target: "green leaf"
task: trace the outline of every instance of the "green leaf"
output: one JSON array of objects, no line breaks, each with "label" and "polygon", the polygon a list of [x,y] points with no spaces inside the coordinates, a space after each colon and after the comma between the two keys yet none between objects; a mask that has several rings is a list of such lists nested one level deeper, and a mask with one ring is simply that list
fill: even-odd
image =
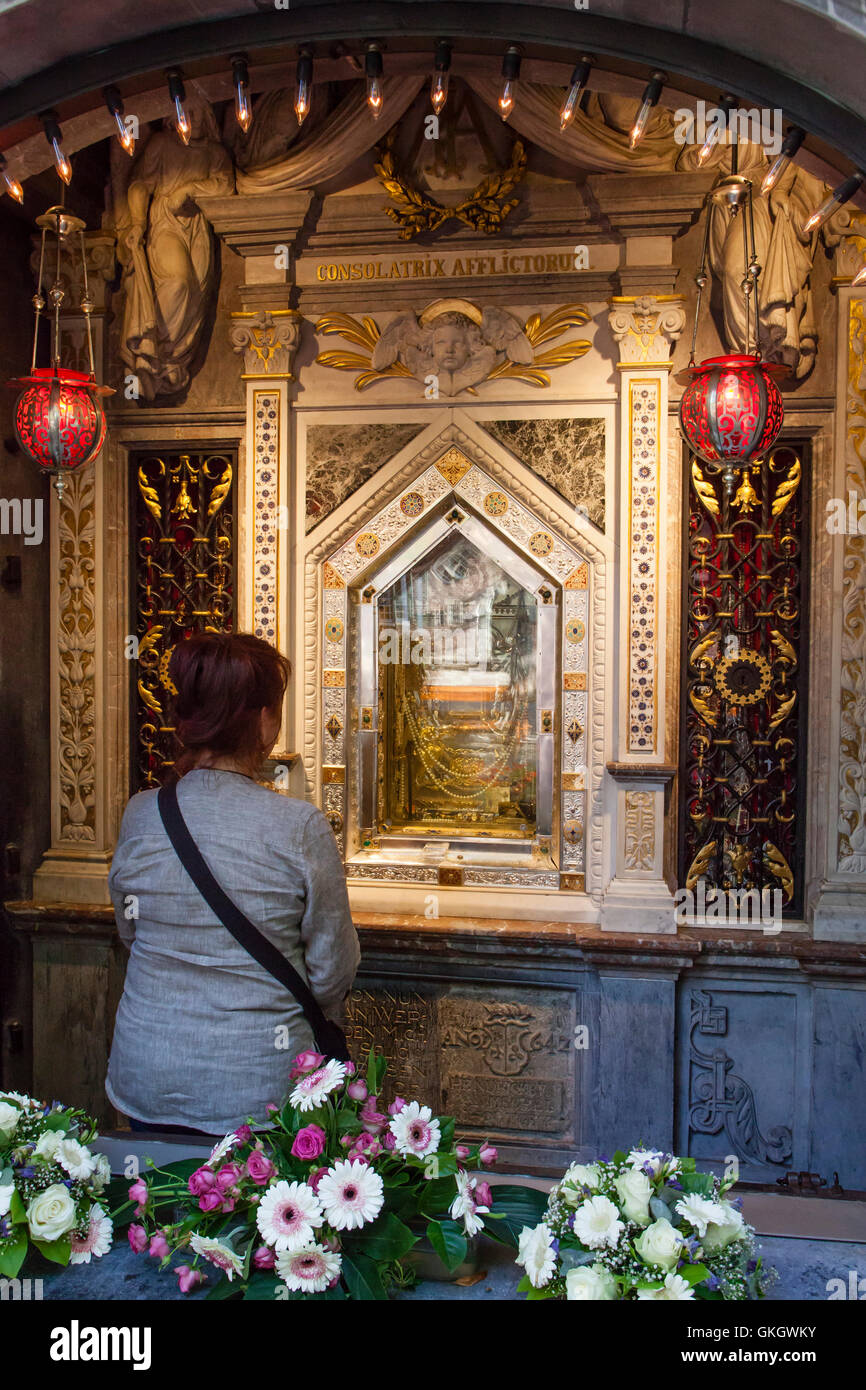
[{"label": "green leaf", "polygon": [[427,1226],[427,1235],[434,1249],[448,1270],[452,1272],[467,1258],[468,1246],[463,1229],[453,1220],[430,1221]]},{"label": "green leaf", "polygon": [[343,1251],[350,1251],[353,1257],[356,1252],[365,1255],[375,1261],[393,1261],[401,1259],[416,1243],[417,1237],[409,1228],[393,1214],[387,1213],[368,1226],[343,1238]]},{"label": "green leaf", "polygon": [[203,1165],[204,1160],[200,1158],[188,1159],[177,1160],[161,1166],[160,1173],[166,1173],[182,1181],[185,1187],[193,1172]]},{"label": "green leaf", "polygon": [[73,1124],[73,1116],[67,1113],[60,1111],[53,1111],[45,1118],[44,1125],[46,1130],[50,1131],[67,1133]]},{"label": "green leaf", "polygon": [[26,1211],[20,1195],[17,1191],[14,1191],[11,1198],[9,1213],[8,1214],[11,1224],[18,1224],[26,1221]]},{"label": "green leaf", "polygon": [[709,1269],[703,1264],[684,1265],[676,1271],[689,1285],[696,1285],[708,1277],[710,1273]]},{"label": "green leaf", "polygon": [[363,1132],[364,1128],[363,1124],[355,1113],[347,1109],[342,1109],[337,1114],[337,1130],[339,1135],[348,1134],[352,1134],[357,1135]]},{"label": "green leaf", "polygon": [[535,1301],[552,1298],[554,1295],[548,1287],[538,1289],[533,1286],[528,1275],[524,1275],[517,1286],[517,1292],[526,1294],[527,1301]]},{"label": "green leaf", "polygon": [[707,1197],[713,1197],[713,1178],[711,1174],[694,1172],[681,1174],[679,1178],[684,1194],[697,1194]]},{"label": "green leaf", "polygon": [[71,1254],[71,1244],[70,1239],[68,1235],[51,1242],[38,1241],[34,1240],[33,1244],[42,1254],[48,1260],[63,1266],[68,1265]]},{"label": "green leaf", "polygon": [[613,1163],[617,1164],[626,1162],[627,1158],[627,1154],[625,1151],[617,1150],[613,1156]]},{"label": "green leaf", "polygon": [[351,1298],[360,1301],[387,1301],[388,1297],[375,1262],[362,1254],[354,1254],[350,1257],[344,1253],[342,1263],[342,1275],[346,1283]]},{"label": "green leaf", "polygon": [[244,1301],[265,1301],[272,1302],[277,1299],[279,1289],[285,1290],[285,1283],[272,1272],[258,1270],[253,1273],[243,1293]]},{"label": "green leaf", "polygon": [[421,1213],[432,1218],[446,1214],[457,1193],[456,1185],[453,1177],[447,1175],[443,1177],[426,1180],[420,1190],[418,1200]]},{"label": "green leaf", "polygon": [[216,1285],[209,1289],[205,1296],[205,1301],[221,1301],[233,1298],[247,1297],[244,1287],[233,1282],[229,1282],[227,1278],[222,1277]]},{"label": "green leaf", "polygon": [[26,1256],[28,1247],[28,1237],[26,1229],[13,1233],[13,1238],[6,1242],[0,1250],[0,1275],[11,1278],[16,1276]]},{"label": "green leaf", "polygon": [[450,1149],[454,1142],[455,1122],[454,1117],[444,1117],[440,1119],[440,1150]]},{"label": "green leaf", "polygon": [[499,1239],[517,1249],[520,1234],[524,1227],[534,1228],[545,1219],[548,1198],[546,1193],[533,1188],[507,1184],[492,1187],[493,1201],[493,1211],[506,1219],[500,1223]]}]

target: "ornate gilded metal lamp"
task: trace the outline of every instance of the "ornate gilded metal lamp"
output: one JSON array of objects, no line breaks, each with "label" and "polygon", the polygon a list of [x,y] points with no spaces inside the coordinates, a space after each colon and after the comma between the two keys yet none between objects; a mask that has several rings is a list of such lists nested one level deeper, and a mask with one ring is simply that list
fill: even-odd
[{"label": "ornate gilded metal lamp", "polygon": [[[37,294],[33,297],[35,320],[30,375],[8,382],[10,386],[23,387],[15,406],[14,427],[19,444],[38,467],[52,475],[58,497],[62,497],[65,474],[90,462],[99,452],[105,439],[106,423],[100,397],[114,392],[96,384],[91,322],[93,302],[89,292],[84,237],[85,223],[60,206],[54,206],[36,220],[42,231]],[[82,295],[80,306],[85,319],[90,374],[61,366],[60,314],[66,296],[62,276],[64,250],[72,261],[71,242],[78,234],[82,267]],[[55,275],[47,296],[53,308],[51,366],[36,367],[41,317],[46,307],[44,284],[48,234],[54,234]]]}]

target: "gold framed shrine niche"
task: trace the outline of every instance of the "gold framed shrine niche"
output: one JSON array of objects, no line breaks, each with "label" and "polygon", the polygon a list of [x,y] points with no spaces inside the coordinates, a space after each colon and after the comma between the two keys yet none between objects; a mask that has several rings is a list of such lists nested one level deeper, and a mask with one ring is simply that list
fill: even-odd
[{"label": "gold framed shrine niche", "polygon": [[560,514],[540,501],[538,479],[508,469],[451,425],[307,554],[308,589],[306,651],[316,653],[315,671],[308,671],[305,764],[315,766],[319,800],[343,849],[352,900],[359,906],[397,893],[414,908],[435,915],[489,915],[505,908],[513,915],[573,916],[580,907],[594,915],[602,886],[601,790],[604,732],[604,555],[595,540],[574,527],[566,506]]}]

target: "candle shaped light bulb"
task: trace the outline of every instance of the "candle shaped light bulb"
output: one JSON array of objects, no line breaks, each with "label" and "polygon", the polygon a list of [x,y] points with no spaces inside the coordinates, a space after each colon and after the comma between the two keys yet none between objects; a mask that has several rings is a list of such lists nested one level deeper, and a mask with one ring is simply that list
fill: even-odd
[{"label": "candle shaped light bulb", "polygon": [[313,68],[313,60],[310,51],[303,48],[299,54],[296,71],[296,91],[294,109],[298,124],[302,125],[310,111]]},{"label": "candle shaped light bulb", "polygon": [[778,182],[805,138],[805,132],[797,127],[791,127],[786,134],[779,153],[767,173],[762,183],[761,193],[767,194]]},{"label": "candle shaped light bulb", "polygon": [[135,138],[132,128],[125,120],[123,100],[117,87],[112,86],[102,89],[106,105],[115,123],[119,144],[130,157],[134,154],[135,146]]},{"label": "candle shaped light bulb", "polygon": [[62,134],[56,116],[52,111],[42,115],[43,126],[46,138],[53,152],[56,169],[59,176],[66,186],[70,183],[72,175],[71,165],[62,148]]},{"label": "candle shaped light bulb", "polygon": [[809,233],[822,228],[831,215],[854,195],[863,183],[865,176],[861,173],[857,173],[843,180],[809,217],[804,226],[804,233]]},{"label": "candle shaped light bulb", "polygon": [[571,76],[569,88],[560,111],[560,131],[564,131],[572,120],[584,88],[592,65],[590,59],[584,58],[574,69]]},{"label": "candle shaped light bulb", "polygon": [[447,41],[441,40],[436,45],[434,60],[434,73],[431,81],[430,98],[434,113],[438,115],[444,106],[447,99],[451,61],[451,46]]},{"label": "candle shaped light bulb", "polygon": [[232,71],[235,93],[235,113],[238,124],[245,135],[249,130],[253,119],[253,115],[250,97],[248,63],[245,55],[237,54],[232,59]]},{"label": "candle shaped light bulb", "polygon": [[379,119],[383,109],[383,61],[381,52],[377,45],[369,44],[367,50],[365,61],[365,69],[367,89],[367,103],[373,119]]},{"label": "candle shaped light bulb", "polygon": [[646,86],[639,111],[630,135],[629,144],[630,149],[634,150],[643,136],[653,107],[658,103],[662,88],[666,79],[666,75],[660,72],[654,72],[651,80]]},{"label": "candle shaped light bulb", "polygon": [[168,75],[169,94],[174,107],[175,115],[175,125],[178,135],[186,146],[189,142],[191,135],[191,123],[185,108],[185,88],[180,72],[173,68]]},{"label": "candle shaped light bulb", "polygon": [[521,62],[520,50],[514,45],[510,45],[503,58],[501,73],[502,83],[498,100],[499,113],[503,121],[508,119],[514,109],[516,84],[519,78]]},{"label": "candle shaped light bulb", "polygon": [[866,285],[866,262],[864,264],[853,279],[852,282],[852,287],[858,287]]},{"label": "candle shaped light bulb", "polygon": [[10,173],[7,166],[7,162],[4,156],[0,155],[0,173],[2,176],[6,192],[18,202],[23,204],[23,190],[20,184]]}]

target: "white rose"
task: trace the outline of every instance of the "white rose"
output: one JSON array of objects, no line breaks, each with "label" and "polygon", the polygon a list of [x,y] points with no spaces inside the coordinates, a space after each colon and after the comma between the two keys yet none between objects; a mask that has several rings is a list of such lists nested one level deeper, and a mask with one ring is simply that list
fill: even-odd
[{"label": "white rose", "polygon": [[12,1196],[15,1191],[15,1184],[13,1182],[6,1184],[0,1184],[0,1217],[6,1216],[10,1210]]},{"label": "white rose", "polygon": [[682,1238],[667,1219],[662,1218],[649,1225],[634,1242],[634,1247],[640,1257],[645,1263],[658,1265],[666,1270],[672,1270],[677,1264],[683,1243]]},{"label": "white rose", "polygon": [[578,1206],[584,1199],[585,1195],[580,1189],[587,1187],[594,1192],[598,1190],[600,1179],[600,1171],[596,1164],[586,1165],[572,1164],[565,1173],[562,1180],[562,1197],[569,1206]]},{"label": "white rose", "polygon": [[628,1220],[644,1226],[648,1225],[651,1219],[649,1203],[652,1192],[652,1186],[646,1174],[638,1169],[632,1169],[615,1180],[614,1185],[621,1202],[622,1210]]},{"label": "white rose", "polygon": [[96,1165],[91,1179],[93,1188],[100,1193],[110,1181],[112,1176],[110,1162],[105,1154],[99,1154],[96,1158]]},{"label": "white rose", "polygon": [[714,1252],[743,1237],[745,1233],[745,1222],[739,1211],[727,1203],[722,1203],[718,1205],[723,1219],[718,1219],[708,1224],[706,1233],[701,1239],[701,1244],[704,1251],[708,1253]]},{"label": "white rose", "polygon": [[58,1239],[72,1229],[75,1223],[75,1204],[64,1184],[56,1183],[36,1195],[27,1208],[27,1220],[30,1233],[35,1240],[50,1242]]},{"label": "white rose", "polygon": [[51,1161],[55,1159],[58,1148],[64,1136],[61,1131],[47,1130],[40,1137],[35,1147],[35,1155]]},{"label": "white rose", "polygon": [[19,1122],[21,1115],[21,1111],[18,1106],[8,1104],[6,1101],[0,1101],[0,1139],[10,1140]]},{"label": "white rose", "polygon": [[603,1265],[597,1263],[590,1266],[583,1266],[569,1270],[566,1276],[566,1296],[568,1301],[608,1301],[617,1299],[617,1285],[615,1279]]},{"label": "white rose", "polygon": [[62,1138],[55,1153],[55,1160],[73,1179],[83,1179],[89,1177],[96,1167],[96,1161],[88,1149],[73,1138]]}]

